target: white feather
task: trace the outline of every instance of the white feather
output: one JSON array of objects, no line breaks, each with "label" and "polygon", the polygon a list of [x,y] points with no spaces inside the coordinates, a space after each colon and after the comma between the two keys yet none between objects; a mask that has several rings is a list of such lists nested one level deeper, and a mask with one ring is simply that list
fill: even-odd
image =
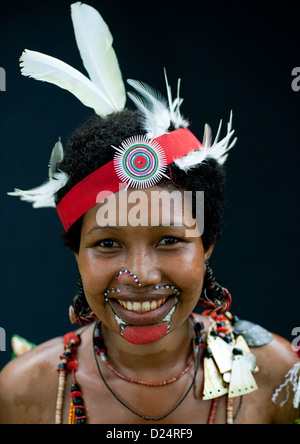
[{"label": "white feather", "polygon": [[187,172],[191,169],[196,167],[207,160],[211,158],[215,159],[220,165],[224,164],[227,158],[229,150],[235,145],[237,139],[236,138],[230,143],[231,138],[234,134],[234,130],[232,130],[232,111],[230,117],[227,128],[227,135],[223,139],[219,141],[220,133],[222,124],[221,120],[215,141],[211,144],[212,140],[211,133],[211,128],[206,123],[203,139],[203,146],[198,150],[194,151],[190,153],[186,156],[182,158],[175,160],[175,164],[181,169]]},{"label": "white feather", "polygon": [[60,189],[67,183],[68,179],[67,175],[63,172],[58,172],[60,173],[56,173],[53,179],[40,186],[33,189],[24,191],[16,188],[14,192],[8,193],[8,195],[18,197],[22,200],[33,204],[33,208],[52,207],[56,207],[54,196],[58,191]]},{"label": "white feather", "polygon": [[167,75],[165,67],[164,69],[165,82],[166,84],[167,94],[169,106],[171,120],[174,121],[175,119],[175,106],[176,106],[173,102],[172,95],[171,86],[169,85]]},{"label": "white feather", "polygon": [[61,143],[59,139],[52,151],[49,164],[49,181],[40,186],[29,190],[24,190],[16,189],[12,192],[8,193],[8,195],[18,197],[23,201],[27,202],[32,203],[34,208],[49,207],[56,207],[55,200],[55,195],[61,188],[65,186],[68,180],[68,175],[64,172],[59,170],[59,164],[63,158],[63,148]]},{"label": "white feather", "polygon": [[37,80],[49,82],[67,90],[74,95],[85,105],[94,109],[96,113],[101,116],[113,112],[110,104],[107,98],[100,89],[95,86],[89,79],[78,71],[67,64],[53,57],[34,51],[25,50],[20,58],[21,66],[21,73],[25,76],[33,77]]},{"label": "white feather", "polygon": [[167,74],[165,68],[164,71],[166,85],[168,97],[169,106],[171,122],[172,122],[175,128],[184,128],[188,126],[188,121],[181,115],[180,111],[180,107],[183,101],[183,100],[180,96],[180,91],[181,79],[178,79],[177,90],[177,96],[175,100],[173,102],[171,87],[168,82]]},{"label": "white feather", "polygon": [[168,101],[158,92],[145,83],[130,79],[126,81],[137,91],[139,95],[135,93],[129,92],[128,94],[130,98],[135,104],[140,111],[144,118],[144,128],[147,133],[147,138],[155,138],[167,133],[172,122],[176,125],[180,123],[182,128],[188,126],[188,122],[180,116],[179,109],[182,100],[178,98],[173,102],[169,85],[167,85]]},{"label": "white feather", "polygon": [[117,58],[112,47],[113,40],[109,29],[98,12],[93,8],[78,2],[72,5],[72,20],[77,43],[83,62],[90,76],[91,80],[74,68],[59,59],[34,51],[25,50],[20,59],[21,71],[23,75],[54,84],[68,91],[77,97],[84,105],[93,109],[100,116],[105,116],[113,112],[124,109],[126,98],[125,89]]},{"label": "white feather", "polygon": [[126,100],[126,93],[121,73],[116,55],[112,46],[113,42],[113,38],[107,25],[97,10],[90,6],[78,2],[71,5],[71,12],[75,35],[78,48],[85,67],[92,82],[106,95],[110,102],[112,109],[116,111],[124,109]]},{"label": "white feather", "polygon": [[140,95],[140,96],[134,93],[129,92],[128,94],[131,99],[144,116],[144,128],[147,133],[147,138],[155,138],[167,133],[170,125],[170,115],[166,99],[155,90],[145,83],[138,81],[129,79],[128,82]]},{"label": "white feather", "polygon": [[64,157],[63,144],[62,146],[61,139],[59,139],[59,140],[55,145],[53,149],[50,157],[49,166],[49,179],[52,179],[58,171],[59,165],[62,161]]}]

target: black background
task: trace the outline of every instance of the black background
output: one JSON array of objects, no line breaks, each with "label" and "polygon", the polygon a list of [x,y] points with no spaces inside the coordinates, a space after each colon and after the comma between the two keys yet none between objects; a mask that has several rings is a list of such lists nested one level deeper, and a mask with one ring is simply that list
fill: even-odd
[{"label": "black background", "polygon": [[[258,323],[290,340],[293,328],[300,325],[299,278],[299,209],[300,93],[292,90],[292,69],[300,65],[300,33],[297,2],[229,2],[225,0],[177,2],[144,2],[113,0],[91,0],[87,3],[97,8],[109,26],[114,37],[114,45],[124,77],[142,80],[165,93],[163,67],[167,68],[169,80],[175,92],[178,77],[182,78],[183,113],[191,119],[193,132],[201,139],[205,122],[209,123],[215,135],[221,117],[226,124],[231,108],[238,141],[227,162],[227,210],[223,237],[216,247],[211,263],[217,276],[229,289],[233,297],[233,313]],[[16,187],[28,189],[39,185],[47,179],[47,167],[50,153],[59,136],[64,144],[74,128],[93,112],[68,93],[55,86],[21,77],[17,61],[25,48],[42,52],[59,58],[85,73],[75,42],[69,10],[70,1],[32,1],[1,2],[0,9],[0,66],[6,70],[7,90],[0,93],[0,154],[1,250],[0,259],[1,279],[0,326],[6,330],[7,352],[0,352],[0,369],[11,358],[10,339],[14,332],[37,344],[70,330],[68,308],[76,291],[77,269],[71,253],[63,247],[60,238],[62,227],[54,209],[35,210],[28,204],[5,194]]]}]

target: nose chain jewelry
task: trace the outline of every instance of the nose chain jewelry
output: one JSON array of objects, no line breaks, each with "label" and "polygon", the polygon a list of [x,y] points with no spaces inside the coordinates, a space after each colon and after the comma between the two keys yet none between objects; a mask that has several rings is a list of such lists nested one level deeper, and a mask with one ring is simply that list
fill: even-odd
[{"label": "nose chain jewelry", "polygon": [[[157,285],[155,287],[154,285],[154,290],[158,290],[169,289],[174,290],[174,293],[171,294],[176,296],[180,296],[180,289],[172,285],[160,285],[162,286]],[[121,293],[121,289],[119,288],[109,288],[111,289],[106,289],[103,294],[105,298],[106,303],[108,300],[107,296],[111,293],[113,294],[116,293]]]},{"label": "nose chain jewelry", "polygon": [[129,277],[133,279],[136,284],[137,282],[138,286],[139,286],[143,285],[139,282],[139,280],[135,274],[126,269],[118,272],[116,279],[119,281],[120,281],[123,275],[129,275]]}]

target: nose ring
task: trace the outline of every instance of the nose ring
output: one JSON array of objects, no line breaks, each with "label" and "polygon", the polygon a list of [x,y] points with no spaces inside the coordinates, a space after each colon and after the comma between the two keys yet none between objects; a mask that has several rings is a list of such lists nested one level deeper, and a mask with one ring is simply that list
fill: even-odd
[{"label": "nose ring", "polygon": [[127,275],[135,281],[133,282],[137,283],[139,287],[140,286],[142,285],[136,275],[130,271],[126,269],[124,270],[119,271],[116,277],[116,278],[119,282],[123,276]]}]

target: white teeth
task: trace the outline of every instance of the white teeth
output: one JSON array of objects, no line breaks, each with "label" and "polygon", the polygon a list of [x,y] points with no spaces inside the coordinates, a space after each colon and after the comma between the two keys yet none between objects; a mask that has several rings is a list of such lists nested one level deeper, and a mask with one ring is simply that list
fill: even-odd
[{"label": "white teeth", "polygon": [[151,307],[151,305],[149,301],[145,302],[143,302],[142,305],[142,311],[149,311]]},{"label": "white teeth", "polygon": [[167,298],[166,298],[156,301],[152,301],[136,302],[124,301],[118,300],[118,301],[120,305],[128,310],[137,312],[141,313],[142,312],[146,312],[154,310],[160,307],[166,302]]},{"label": "white teeth", "polygon": [[152,301],[150,305],[151,305],[151,309],[154,310],[157,308],[157,302],[156,301]]},{"label": "white teeth", "polygon": [[142,311],[142,308],[141,303],[137,302],[133,302],[132,306],[132,310],[135,311]]}]

